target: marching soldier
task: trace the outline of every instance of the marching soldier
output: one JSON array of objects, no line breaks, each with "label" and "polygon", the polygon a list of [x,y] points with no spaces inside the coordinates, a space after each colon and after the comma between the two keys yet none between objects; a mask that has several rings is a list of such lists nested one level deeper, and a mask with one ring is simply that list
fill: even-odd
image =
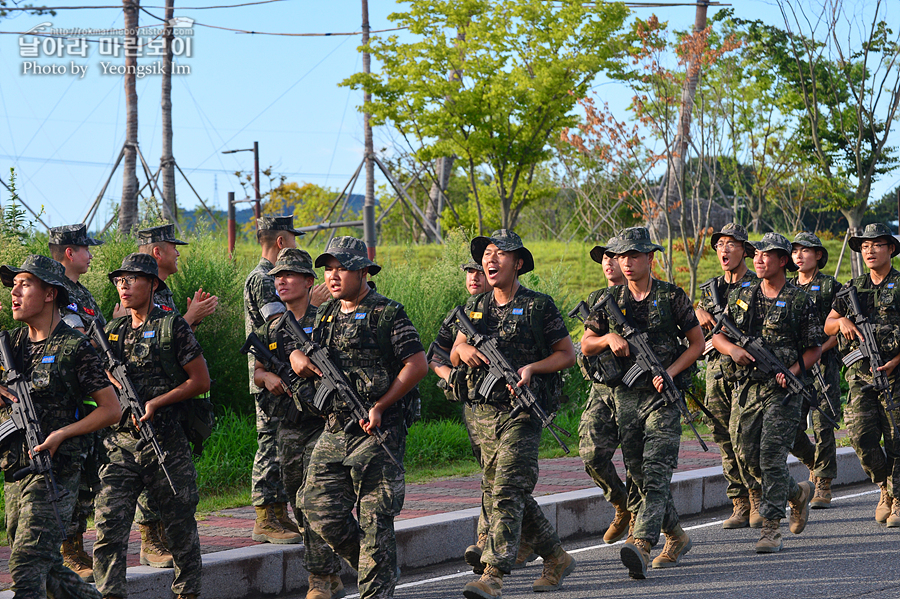
[{"label": "marching soldier", "polygon": [[[676,405],[661,404],[643,419],[641,411],[659,401],[664,382],[662,376],[645,377],[630,388],[620,385],[614,388],[615,411],[625,465],[637,490],[635,505],[628,506],[634,515],[634,532],[621,550],[621,558],[632,578],[644,579],[650,564],[650,550],[658,541],[661,529],[666,535],[666,546],[652,564],[654,568],[672,567],[691,549],[692,541],[680,525],[669,487],[678,456],[681,435],[680,412]],[[614,251],[627,282],[608,291],[638,331],[647,332],[662,364],[681,389],[686,388],[691,367],[703,352],[703,335],[689,299],[682,289],[672,284],[651,278],[652,253],[663,249],[651,241],[647,228],[635,227],[625,230],[619,237]],[[631,365],[629,344],[620,334],[621,326],[610,320],[609,306],[591,310],[582,341],[582,350],[586,356],[596,355],[607,349],[624,360],[623,371]],[[678,339],[685,338],[690,345],[685,350]]]},{"label": "marching soldier", "polygon": [[[427,373],[428,367],[418,333],[401,305],[379,294],[367,285],[365,276],[377,274],[382,268],[369,259],[364,241],[350,237],[335,237],[316,260],[315,267],[324,267],[325,283],[333,298],[319,307],[312,339],[325,348],[356,389],[368,412],[368,420],[353,420],[347,398],[331,396],[327,413],[327,424],[313,450],[303,491],[302,510],[312,531],[324,539],[332,549],[358,571],[360,598],[392,597],[398,578],[394,519],[402,507],[405,491],[404,473],[372,436],[378,426],[387,437],[386,445],[397,460],[402,462],[407,428],[418,397],[416,386]],[[291,353],[291,363],[298,375],[305,377],[323,374],[298,350]],[[358,520],[352,516],[356,507]]]},{"label": "marching soldier", "polygon": [[[153,295],[164,283],[159,279],[157,261],[148,254],[135,253],[125,257],[121,267],[109,274],[110,281],[115,285],[123,308],[130,310],[129,315],[115,319],[107,325],[106,332],[113,350],[126,365],[129,376],[144,406],[145,415],[138,422],[133,414],[126,414],[105,438],[106,460],[100,470],[101,488],[96,500],[97,541],[94,546],[94,573],[98,588],[105,597],[126,597],[126,558],[130,530],[139,494],[146,488],[154,505],[158,506],[173,555],[175,575],[171,590],[180,599],[195,599],[200,592],[201,576],[200,546],[195,511],[199,499],[190,445],[178,413],[179,403],[209,391],[210,378],[202,351],[186,320],[154,306]],[[166,466],[177,491],[175,495],[150,445],[140,446],[137,426],[151,421],[166,457]]]},{"label": "marching soldier", "polygon": [[[251,482],[251,501],[256,510],[256,519],[251,537],[256,541],[283,544],[294,544],[302,541],[299,529],[289,516],[286,507],[288,497],[281,478],[277,447],[277,433],[280,419],[266,413],[261,404],[263,390],[254,383],[255,360],[249,356],[250,390],[255,399],[258,449],[254,459]],[[247,277],[244,286],[245,329],[247,334],[262,327],[266,322],[284,314],[286,307],[277,294],[273,277],[269,275],[281,250],[296,247],[296,237],[305,234],[293,227],[293,216],[274,216],[257,218],[257,239],[261,249],[260,261]]]},{"label": "marching soldier", "polygon": [[[102,241],[89,237],[84,223],[51,228],[49,236],[49,249],[52,258],[65,268],[65,281],[70,301],[61,311],[63,321],[83,334],[94,320],[101,328],[106,322],[96,301],[84,285],[79,282],[80,276],[88,272],[93,256],[89,247],[101,245]],[[99,487],[98,467],[97,458],[102,449],[98,435],[91,435],[94,440],[86,458],[82,463],[81,479],[77,502],[70,521],[67,526],[67,537],[61,548],[64,564],[88,582],[93,580],[91,556],[84,551],[83,536],[87,526],[87,518],[93,514],[93,499]],[[88,411],[94,407],[92,400],[86,400],[84,410]]]},{"label": "marching soldier", "polygon": [[[804,530],[808,519],[812,485],[807,481],[796,483],[788,471],[787,456],[792,446],[800,420],[802,398],[786,390],[787,381],[780,372],[773,381],[771,376],[752,367],[753,359],[746,350],[733,343],[721,332],[713,336],[713,345],[720,353],[731,357],[737,366],[737,385],[731,420],[732,442],[744,476],[752,477],[761,485],[760,515],[764,518],[761,537],[756,546],[756,553],[776,553],[783,547],[780,523],[786,514],[786,502],[791,504],[790,531],[797,535]],[[754,267],[760,280],[747,287],[739,287],[730,293],[727,309],[736,326],[747,335],[761,338],[768,348],[793,374],[800,376],[820,358],[823,336],[821,323],[809,296],[786,280],[785,272],[798,269],[791,259],[792,244],[778,233],[767,233],[755,246]]]},{"label": "marching soldier", "polygon": [[[749,477],[749,489],[745,484],[731,439],[729,428],[733,402],[733,392],[736,381],[734,377],[734,365],[730,357],[721,354],[707,342],[706,395],[706,406],[714,417],[711,421],[712,436],[720,451],[724,476],[727,482],[726,493],[733,503],[733,514],[723,522],[723,528],[732,529],[748,527],[757,528],[762,527],[762,518],[759,514],[761,491],[755,480]],[[735,289],[749,287],[757,281],[756,274],[747,267],[745,260],[754,256],[756,250],[748,240],[747,231],[740,224],[728,223],[710,239],[724,273],[707,281],[703,286],[716,285],[721,299],[726,302],[729,295]],[[695,312],[701,325],[706,331],[710,331],[717,325],[713,315],[714,308],[710,293],[702,293]]]},{"label": "marching soldier", "polygon": [[[896,401],[900,396],[897,377],[893,376],[900,359],[900,274],[892,265],[892,258],[900,253],[900,245],[885,224],[875,223],[866,226],[862,234],[849,238],[850,249],[861,253],[869,272],[852,280],[849,285],[855,288],[865,317],[877,327],[876,343],[884,365],[878,369],[890,378],[890,393],[884,394],[872,388],[873,378],[869,359],[860,360],[847,369],[846,378],[850,388],[845,413],[845,418],[851,442],[865,471],[873,482],[881,486],[881,497],[875,511],[875,520],[890,527],[900,527],[900,443],[894,423],[900,416],[897,410],[893,410],[893,419],[887,410],[889,397]],[[860,331],[847,316],[851,309],[845,298],[836,300],[825,324],[825,334],[839,335],[843,354],[851,351],[850,343],[862,338]]]},{"label": "marching soldier", "polygon": [[[538,477],[538,449],[542,428],[540,421],[525,411],[512,418],[512,406],[508,389],[498,384],[486,398],[469,392],[468,400],[473,406],[474,430],[481,448],[483,469],[482,490],[490,498],[484,503],[489,512],[490,531],[481,560],[486,566],[481,578],[464,585],[464,595],[469,598],[501,597],[503,577],[515,566],[522,535],[533,542],[535,552],[544,558],[543,574],[532,586],[535,592],[556,590],[575,567],[575,560],[562,547],[557,533],[531,496]],[[546,413],[554,412],[548,404],[558,400],[560,382],[557,373],[575,364],[575,351],[561,316],[551,298],[522,287],[518,277],[534,269],[533,256],[514,232],[502,228],[488,237],[477,237],[471,241],[472,258],[482,264],[493,291],[471,297],[465,307],[476,327],[489,337],[496,337],[501,351],[518,370],[520,386],[528,385],[544,404]],[[459,332],[451,354],[455,366],[464,363],[469,367],[468,388],[476,391],[486,373],[487,358],[469,343],[465,333]]]},{"label": "marching soldier", "polygon": [[[806,423],[811,408],[804,403],[801,418],[801,422],[791,453],[810,469],[810,480],[815,486],[815,491],[810,503],[811,509],[822,509],[830,507],[832,497],[831,482],[837,474],[836,442],[832,425],[824,419],[819,411],[813,411],[812,416],[815,443],[811,443],[806,433]],[[831,309],[835,296],[841,289],[841,284],[833,277],[821,272],[828,260],[828,253],[817,236],[806,231],[796,234],[792,244],[792,260],[798,268],[798,276],[791,282],[812,298],[821,322],[824,323]],[[840,381],[840,359],[836,351],[831,351],[837,344],[837,337],[832,335],[822,344],[821,370],[827,389],[817,389],[825,400],[822,404],[822,409],[833,414],[835,421],[839,421],[841,416]]]},{"label": "marching soldier", "polygon": [[[12,288],[12,318],[27,325],[12,332],[10,343],[16,367],[30,383],[32,396],[44,440],[34,451],[50,451],[57,488],[68,495],[56,503],[62,522],[69,524],[76,501],[82,462],[90,446],[90,433],[115,423],[120,415],[119,405],[98,355],[85,336],[61,321],[60,313],[70,302],[64,268],[57,262],[43,256],[31,255],[20,268],[0,266],[0,278],[5,286]],[[10,547],[9,568],[13,583],[12,588],[17,598],[43,598],[50,592],[57,597],[99,598],[100,594],[65,565],[60,553],[61,536],[43,475],[31,474],[14,483],[8,473],[4,489],[7,533]],[[27,449],[18,436],[3,445],[0,465],[5,472],[16,472],[28,465]],[[5,387],[0,387],[0,393],[8,404],[19,400]],[[83,402],[89,396],[97,407],[85,416]],[[10,407],[2,407],[0,419],[8,420]]]}]

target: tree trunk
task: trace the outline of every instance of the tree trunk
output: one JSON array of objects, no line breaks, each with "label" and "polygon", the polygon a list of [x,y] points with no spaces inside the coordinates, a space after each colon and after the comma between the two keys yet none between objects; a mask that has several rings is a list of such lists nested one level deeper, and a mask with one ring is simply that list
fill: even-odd
[{"label": "tree trunk", "polygon": [[[432,224],[435,230],[438,230],[438,223],[443,205],[442,201],[448,187],[451,173],[453,168],[455,157],[443,157],[436,159],[434,163],[435,177],[430,190],[429,197],[425,212],[425,219]],[[433,243],[437,241],[434,235],[426,224],[426,228],[420,236],[420,242],[427,243]]]},{"label": "tree trunk", "polygon": [[177,222],[177,211],[175,187],[175,163],[173,153],[173,136],[172,117],[171,84],[173,56],[173,50],[172,46],[173,34],[171,22],[174,16],[174,0],[166,0],[165,17],[166,21],[164,38],[166,46],[163,63],[161,108],[162,112],[162,141],[161,172],[162,184],[161,188],[163,196],[162,203],[163,217],[170,222]]},{"label": "tree trunk", "polygon": [[138,204],[137,199],[138,183],[136,175],[136,149],[138,141],[138,100],[136,91],[137,47],[137,36],[139,0],[123,0],[125,39],[125,58],[126,72],[124,76],[126,107],[126,137],[123,162],[123,189],[119,214],[119,229],[122,234],[130,234],[138,223]]},{"label": "tree trunk", "polygon": [[[863,201],[855,207],[848,209],[842,209],[841,212],[847,219],[851,237],[862,232],[861,224],[866,211],[867,201]],[[854,278],[865,273],[865,267],[862,259],[862,255],[858,252],[850,252],[851,276]]]},{"label": "tree trunk", "polygon": [[[376,248],[374,206],[375,202],[374,179],[374,144],[370,113],[364,112],[365,177],[365,191],[363,211],[364,230],[364,240],[366,244],[369,259],[375,260]],[[369,42],[369,31],[368,0],[362,0],[362,43],[365,47]],[[370,53],[366,51],[363,55],[363,73],[370,73],[371,58]],[[370,91],[364,91],[364,104],[371,103],[371,95]]]}]

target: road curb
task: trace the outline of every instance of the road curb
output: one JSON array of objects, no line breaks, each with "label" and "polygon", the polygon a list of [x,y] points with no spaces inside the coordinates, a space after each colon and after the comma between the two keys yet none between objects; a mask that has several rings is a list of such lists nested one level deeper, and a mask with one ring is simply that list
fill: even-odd
[{"label": "road curb", "polygon": [[[297,593],[307,588],[308,573],[303,567],[304,546],[300,545],[258,545],[203,555],[203,599],[236,599]],[[398,521],[395,525],[400,569],[413,569],[461,559],[466,547],[473,542],[479,514],[478,507],[438,515]],[[596,488],[537,497],[537,501],[563,540],[604,533],[614,514],[614,509],[603,497],[603,492]],[[730,506],[732,502],[725,495],[726,484],[720,467],[711,467],[674,474],[671,487],[678,514],[685,516]],[[157,599],[169,596],[174,571],[140,566],[128,568],[128,595],[130,599]],[[839,448],[837,452],[838,476],[832,484],[839,487],[868,480],[852,448]],[[791,455],[788,462],[791,474],[798,482],[808,478],[809,471]],[[347,581],[355,581],[355,572],[346,565],[342,574]],[[0,599],[12,599],[13,592],[0,592]]]}]

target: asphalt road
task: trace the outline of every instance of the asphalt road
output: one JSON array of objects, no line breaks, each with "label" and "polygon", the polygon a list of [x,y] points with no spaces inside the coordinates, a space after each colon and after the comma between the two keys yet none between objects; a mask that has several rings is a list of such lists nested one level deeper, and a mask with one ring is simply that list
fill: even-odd
[{"label": "asphalt road", "polygon": [[[888,529],[874,521],[874,509],[879,497],[876,487],[868,484],[844,489],[837,494],[830,510],[813,510],[806,530],[800,535],[791,534],[783,520],[784,548],[777,554],[759,555],[753,550],[760,531],[750,529],[722,530],[720,522],[731,514],[723,511],[681,522],[693,540],[693,547],[676,568],[650,571],[645,581],[631,580],[619,557],[621,543],[607,547],[599,537],[564,544],[579,562],[576,571],[566,579],[561,590],[544,595],[549,599],[684,597],[694,599],[823,598],[900,599],[900,528]],[[462,587],[476,576],[462,569],[462,560],[457,564],[404,573],[394,597],[405,599],[462,598]],[[530,584],[540,576],[541,564],[539,559],[524,569],[515,571],[504,579],[503,597],[535,597]],[[662,548],[662,540],[650,555],[655,557]],[[348,588],[348,599],[356,598],[355,589]]]}]

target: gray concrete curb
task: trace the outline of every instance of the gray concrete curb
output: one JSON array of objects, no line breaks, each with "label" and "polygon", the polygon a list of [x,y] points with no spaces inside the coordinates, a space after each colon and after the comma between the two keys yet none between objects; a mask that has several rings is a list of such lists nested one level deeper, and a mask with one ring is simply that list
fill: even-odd
[{"label": "gray concrete curb", "polygon": [[[203,555],[203,599],[234,599],[298,593],[306,589],[308,574],[302,566],[304,550],[302,545],[259,545]],[[465,549],[475,538],[479,509],[473,508],[434,516],[398,521],[395,525],[398,549],[398,559],[401,569],[413,569],[461,559]],[[599,489],[586,489],[540,497],[536,499],[563,540],[604,533],[615,512]],[[720,466],[674,474],[671,487],[678,514],[686,516],[732,505],[725,493],[726,484]],[[128,569],[129,599],[155,599],[171,597],[170,588],[174,571],[141,566]],[[852,448],[839,448],[837,452],[838,476],[833,482],[835,487],[868,481]],[[791,475],[798,481],[808,478],[808,470],[792,456],[788,460]],[[343,573],[345,580],[355,580],[355,572],[345,565]],[[12,592],[0,592],[0,599],[12,599]]]}]

